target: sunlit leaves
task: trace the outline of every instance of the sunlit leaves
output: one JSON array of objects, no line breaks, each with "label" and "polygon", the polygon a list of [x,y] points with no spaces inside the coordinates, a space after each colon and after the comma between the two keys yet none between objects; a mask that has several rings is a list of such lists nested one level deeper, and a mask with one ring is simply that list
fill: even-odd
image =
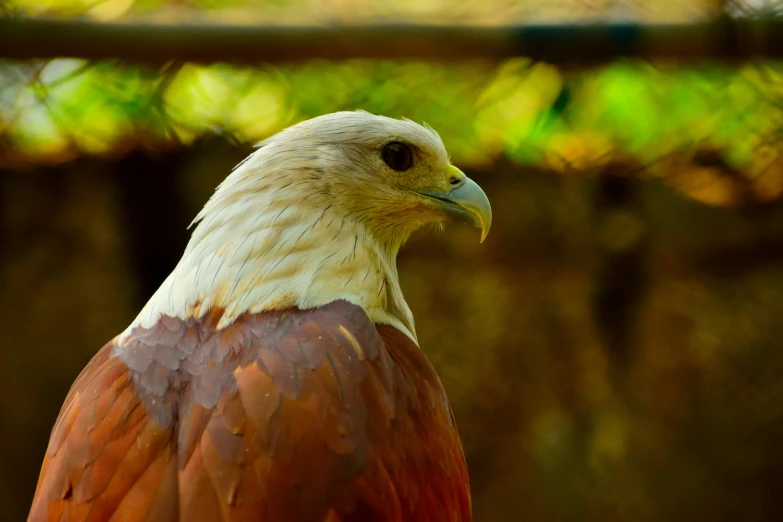
[{"label": "sunlit leaves", "polygon": [[186,65],[176,73],[165,92],[164,99],[173,127],[181,139],[188,141],[207,131],[229,134],[233,138],[246,142],[257,142],[279,129],[288,121],[286,117],[286,87],[277,74],[252,70],[235,70],[224,66],[200,67]]},{"label": "sunlit leaves", "polygon": [[541,144],[542,138],[553,131],[549,111],[562,87],[561,73],[555,68],[544,64],[530,64],[527,59],[512,60],[501,66],[477,101],[476,127],[483,147],[488,153],[498,154],[505,151],[522,159],[528,159],[530,147]]},{"label": "sunlit leaves", "polygon": [[[711,167],[679,180],[686,163],[675,166],[667,159],[673,155],[684,158],[703,148],[719,150],[723,162],[749,180],[751,190],[762,200],[777,197],[783,185],[783,174],[777,163],[783,131],[783,67],[775,62],[734,68],[712,65],[688,68],[623,61],[593,71],[569,72],[547,64],[517,58],[498,65],[485,62],[439,65],[430,63],[356,60],[256,68],[171,63],[157,71],[113,62],[90,63],[79,60],[56,60],[34,64],[6,64],[0,67],[0,129],[12,146],[6,161],[20,162],[61,161],[77,154],[103,154],[160,141],[187,143],[214,132],[239,142],[254,143],[292,123],[328,112],[357,109],[429,123],[440,132],[455,162],[484,165],[504,156],[514,161],[560,169],[594,169],[618,157],[633,158],[640,165],[659,165],[650,171],[697,198],[714,203],[733,201],[728,195],[736,184]],[[705,183],[691,183],[701,176]]]}]

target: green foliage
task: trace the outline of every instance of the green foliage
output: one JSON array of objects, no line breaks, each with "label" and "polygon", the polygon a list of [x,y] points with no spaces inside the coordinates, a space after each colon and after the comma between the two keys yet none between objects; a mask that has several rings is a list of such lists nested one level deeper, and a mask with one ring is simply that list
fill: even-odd
[{"label": "green foliage", "polygon": [[[705,141],[722,148],[735,163],[752,162],[751,136],[758,142],[780,130],[782,115],[768,83],[781,77],[779,64],[764,64],[765,75],[758,74],[755,66],[736,70],[711,65],[695,69],[657,68],[641,63],[620,63],[592,72],[571,75],[546,64],[531,64],[521,58],[497,66],[479,62],[447,66],[413,62],[353,61],[251,69],[223,65],[168,67],[160,71],[107,62],[90,64],[75,60],[56,60],[36,65],[6,63],[3,67],[1,127],[22,152],[44,160],[47,152],[73,147],[89,153],[109,152],[141,136],[177,137],[186,143],[209,132],[225,133],[243,142],[255,142],[291,123],[327,112],[356,109],[425,121],[440,131],[457,161],[482,164],[504,154],[522,163],[541,163],[552,155],[565,154],[580,164],[587,155],[560,150],[563,142],[591,149],[590,143],[602,142],[615,154],[632,154],[645,161]],[[571,99],[565,107],[554,107],[562,90],[567,88]]]}]

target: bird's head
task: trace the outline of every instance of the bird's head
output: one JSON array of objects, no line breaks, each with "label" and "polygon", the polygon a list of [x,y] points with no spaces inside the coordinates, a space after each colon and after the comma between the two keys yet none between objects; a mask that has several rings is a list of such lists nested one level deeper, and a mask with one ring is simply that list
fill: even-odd
[{"label": "bird's head", "polygon": [[[481,188],[450,162],[444,144],[434,130],[407,120],[399,120],[357,111],[334,113],[314,118],[295,125],[262,142],[260,149],[246,160],[219,189],[211,203],[220,203],[224,197],[261,191],[274,191],[276,202],[291,201],[306,209],[321,210],[327,207],[343,219],[356,221],[366,226],[368,232],[383,240],[405,241],[412,231],[424,224],[444,222],[451,219],[469,223],[481,228],[481,242],[489,231],[492,217],[490,203]],[[218,210],[220,205],[208,205],[199,218],[205,218],[212,211]]]},{"label": "bird's head", "polygon": [[315,147],[314,159],[323,174],[321,180],[325,191],[346,214],[369,225],[370,231],[382,237],[390,233],[404,240],[412,230],[424,224],[443,222],[452,217],[481,227],[483,241],[491,225],[491,210],[489,202],[482,189],[451,163],[442,140],[434,130],[407,120],[398,120],[362,112],[339,112],[310,120],[289,129],[272,140],[273,144],[302,140],[304,147],[308,141]]},{"label": "bird's head", "polygon": [[[397,120],[360,111],[329,114],[299,123],[269,138],[225,179],[196,219],[198,226],[178,267],[161,290],[172,303],[171,295],[182,295],[182,306],[168,304],[162,297],[159,313],[197,316],[216,306],[225,311],[224,320],[229,322],[239,314],[293,306],[308,308],[342,298],[363,306],[373,320],[403,326],[414,336],[412,318],[399,288],[395,263],[396,252],[413,231],[427,223],[441,223],[454,218],[480,227],[482,242],[493,220],[490,205],[484,192],[449,161],[448,155],[437,132],[408,120]],[[197,303],[199,309],[186,312],[180,311]],[[173,286],[187,284],[185,291]]]}]

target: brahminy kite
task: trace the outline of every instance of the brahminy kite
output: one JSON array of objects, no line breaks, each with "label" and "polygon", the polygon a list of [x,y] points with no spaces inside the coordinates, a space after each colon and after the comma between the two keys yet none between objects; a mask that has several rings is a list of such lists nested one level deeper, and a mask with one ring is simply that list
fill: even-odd
[{"label": "brahminy kite", "polygon": [[296,522],[381,521],[455,522],[471,520],[470,489],[465,459],[449,403],[437,375],[418,346],[413,317],[401,291],[396,264],[398,250],[417,227],[454,218],[478,225],[484,239],[491,225],[491,208],[485,193],[450,162],[441,139],[431,128],[359,111],[328,114],[293,126],[266,140],[223,181],[193,223],[198,223],[179,263],[126,330],[99,351],[75,381],[54,425],[29,516],[29,521],[106,521],[189,522],[212,521]]}]

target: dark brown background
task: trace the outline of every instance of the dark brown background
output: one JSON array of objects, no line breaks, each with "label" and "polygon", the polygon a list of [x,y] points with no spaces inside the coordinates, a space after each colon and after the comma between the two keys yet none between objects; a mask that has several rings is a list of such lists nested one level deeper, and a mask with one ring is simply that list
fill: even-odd
[{"label": "dark brown background", "polygon": [[[460,227],[419,233],[400,256],[401,280],[416,318],[421,344],[437,369],[454,405],[471,471],[476,519],[496,521],[762,521],[783,520],[783,350],[783,205],[777,202],[723,210],[687,200],[659,183],[628,176],[628,164],[577,177],[501,163],[468,174],[486,189],[494,207],[494,228],[484,245],[478,245],[478,232]],[[22,520],[29,505],[50,429],[71,382],[96,350],[124,328],[177,261],[188,237],[187,225],[217,184],[247,152],[214,140],[175,151],[137,151],[112,160],[82,159],[60,166],[0,172],[0,318],[0,503],[3,520]]]}]

